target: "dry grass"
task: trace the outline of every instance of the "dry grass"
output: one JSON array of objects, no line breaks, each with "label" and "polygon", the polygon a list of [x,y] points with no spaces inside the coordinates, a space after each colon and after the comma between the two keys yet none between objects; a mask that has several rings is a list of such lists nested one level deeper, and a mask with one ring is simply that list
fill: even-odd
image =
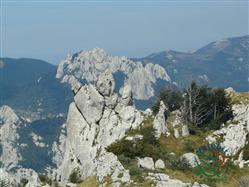
[{"label": "dry grass", "polygon": [[95,176],[89,176],[91,177],[87,177],[83,182],[76,186],[79,187],[98,187],[99,186]]},{"label": "dry grass", "polygon": [[232,93],[229,95],[231,99],[233,105],[234,104],[249,104],[249,92],[239,93],[235,92],[237,93]]}]

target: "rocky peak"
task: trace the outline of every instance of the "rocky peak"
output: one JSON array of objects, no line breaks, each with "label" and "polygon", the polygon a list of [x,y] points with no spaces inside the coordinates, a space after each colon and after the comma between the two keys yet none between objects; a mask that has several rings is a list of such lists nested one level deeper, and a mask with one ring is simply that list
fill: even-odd
[{"label": "rocky peak", "polygon": [[86,177],[96,175],[98,180],[101,182],[106,175],[110,175],[115,183],[120,172],[123,176],[120,180],[126,183],[129,179],[129,172],[125,170],[114,154],[106,152],[105,148],[114,142],[124,137],[126,133],[133,128],[137,128],[142,123],[143,118],[138,110],[136,110],[134,106],[130,104],[132,99],[131,88],[127,83],[122,90],[122,97],[119,97],[118,94],[114,93],[115,82],[110,71],[103,71],[105,72],[99,75],[95,85],[89,84],[81,87],[74,97],[74,102],[70,104],[66,125],[67,135],[65,141],[65,149],[60,151],[64,152],[61,162],[57,160],[59,164],[58,169],[54,172],[54,176],[60,183],[64,185],[69,182],[69,177],[72,173],[77,171],[81,179],[85,179]]},{"label": "rocky peak", "polygon": [[169,82],[170,78],[166,72],[164,68],[159,65],[149,63],[144,66],[141,62],[135,62],[125,57],[111,56],[106,53],[103,49],[96,48],[89,51],[81,51],[72,55],[68,55],[65,59],[61,61],[58,67],[56,77],[61,80],[61,82],[67,83],[77,90],[79,84],[78,83],[83,81],[96,83],[100,75],[104,76],[103,74],[107,69],[113,73],[122,72],[126,76],[126,80],[131,86],[132,91],[135,99],[147,99],[154,95],[154,90],[152,86],[156,83],[156,80],[161,79]]},{"label": "rocky peak", "polygon": [[2,121],[4,123],[16,123],[19,119],[18,117],[13,110],[9,107],[5,105],[1,107],[0,108],[0,122]]},{"label": "rocky peak", "polygon": [[3,168],[7,170],[9,170],[17,166],[18,161],[21,160],[21,157],[16,146],[17,139],[19,138],[19,134],[17,133],[17,129],[20,123],[20,121],[18,117],[15,113],[10,107],[6,106],[2,106],[1,108],[0,106],[0,140],[2,149],[2,153],[0,157],[0,164],[1,162]]}]

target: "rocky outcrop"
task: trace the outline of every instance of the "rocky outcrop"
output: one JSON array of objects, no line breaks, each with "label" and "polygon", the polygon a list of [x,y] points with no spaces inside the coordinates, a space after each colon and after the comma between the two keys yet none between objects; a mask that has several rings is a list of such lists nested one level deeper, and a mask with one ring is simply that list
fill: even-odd
[{"label": "rocky outcrop", "polygon": [[3,183],[0,183],[4,186],[8,186],[15,187],[23,186],[23,180],[27,181],[25,187],[39,187],[42,185],[37,173],[34,170],[30,169],[28,169],[20,168],[16,170],[15,173],[11,172],[6,172],[5,170],[1,169],[0,170],[0,181]]},{"label": "rocky outcrop", "polygon": [[19,153],[17,146],[17,141],[19,138],[19,134],[17,133],[17,129],[20,124],[20,120],[13,110],[9,107],[7,106],[3,106],[1,107],[0,108],[0,139],[2,151],[0,158],[0,162],[3,168],[7,171],[17,166],[18,162],[18,161],[22,159],[21,155]]},{"label": "rocky outcrop", "polygon": [[174,130],[174,134],[175,138],[179,138],[180,136],[180,132],[183,137],[185,137],[189,136],[189,130],[187,125],[183,123],[182,116],[182,114],[180,110],[176,110],[172,112],[171,115],[173,115],[173,119],[172,124]]},{"label": "rocky outcrop", "polygon": [[161,135],[164,134],[168,133],[168,130],[166,126],[165,113],[167,109],[164,103],[162,102],[164,101],[160,101],[160,106],[159,111],[155,117],[153,123],[153,127],[155,130],[155,136],[156,138],[160,138]]},{"label": "rocky outcrop", "polygon": [[63,82],[70,84],[76,91],[79,87],[79,82],[85,81],[89,82],[93,82],[97,81],[98,77],[108,69],[114,73],[120,73],[120,72],[126,76],[128,84],[131,85],[132,91],[136,99],[147,99],[154,95],[154,91],[151,85],[157,82],[155,81],[158,79],[164,80],[169,82],[170,78],[164,69],[160,65],[154,64],[149,63],[144,66],[141,62],[135,62],[125,57],[110,56],[102,49],[96,48],[89,51],[81,51],[73,55],[69,55],[63,60],[59,64],[56,77],[60,79]]},{"label": "rocky outcrop", "polygon": [[[80,179],[85,179],[86,177],[95,175],[100,183],[106,175],[111,176],[113,182],[126,182],[130,180],[129,172],[125,170],[114,154],[106,152],[105,148],[116,141],[119,140],[125,136],[127,131],[139,127],[143,120],[143,118],[140,113],[132,104],[132,96],[130,86],[126,84],[122,90],[122,96],[118,97],[114,92],[115,83],[110,72],[107,71],[99,76],[95,86],[91,84],[83,86],[82,85],[76,93],[75,91],[74,102],[70,104],[66,125],[67,134],[65,140],[65,145],[63,149],[64,154],[62,160],[57,159],[57,163],[61,163],[54,173],[54,178],[63,185],[69,182],[69,177],[76,168],[80,175]],[[119,178],[120,174],[124,177]]]},{"label": "rocky outcrop", "polygon": [[236,155],[239,151],[243,149],[248,142],[247,141],[247,137],[249,133],[249,123],[248,119],[249,113],[249,108],[247,104],[239,103],[241,104],[237,104],[233,105],[232,109],[233,109],[234,118],[233,120],[229,122],[228,126],[224,126],[221,129],[216,131],[211,135],[206,138],[209,142],[209,143],[213,143],[217,141],[218,137],[222,139],[221,143],[220,143],[224,150],[228,156],[232,156]]}]

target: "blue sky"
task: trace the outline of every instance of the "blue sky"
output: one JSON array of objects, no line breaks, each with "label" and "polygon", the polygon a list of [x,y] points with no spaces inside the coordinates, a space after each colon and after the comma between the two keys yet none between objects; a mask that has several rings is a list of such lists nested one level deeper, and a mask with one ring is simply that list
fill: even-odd
[{"label": "blue sky", "polygon": [[69,52],[71,53],[96,47],[104,48],[109,53],[115,55],[122,55],[132,57],[139,57],[146,56],[152,53],[171,49],[181,51],[191,51],[199,48],[212,41],[221,39],[227,37],[239,36],[248,34],[248,2],[244,1],[190,1],[186,2],[182,1],[175,2],[171,1],[144,2],[140,1],[114,2],[108,1],[82,2],[76,1],[72,2],[66,1],[55,2],[41,1],[19,1],[3,0],[2,15],[2,34],[3,56],[14,57],[26,57],[42,59],[50,62],[56,64]]}]

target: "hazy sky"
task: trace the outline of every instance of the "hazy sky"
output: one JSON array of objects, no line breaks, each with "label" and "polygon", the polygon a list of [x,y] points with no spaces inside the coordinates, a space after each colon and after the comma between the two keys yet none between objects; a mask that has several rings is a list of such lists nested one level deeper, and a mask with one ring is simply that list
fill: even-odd
[{"label": "hazy sky", "polygon": [[171,1],[144,2],[140,1],[108,1],[102,2],[101,0],[93,2],[67,1],[22,1],[2,0],[2,34],[3,56],[7,57],[25,57],[36,58],[46,60],[52,63],[58,63],[69,51],[71,53],[96,47],[104,48],[109,53],[115,55],[123,55],[131,57],[140,57],[148,55],[151,53],[170,49],[182,51],[189,51],[197,49],[212,41],[224,38],[244,35],[248,34],[248,1],[207,1],[203,0],[199,1],[190,1],[186,2],[182,1],[175,2]]}]

